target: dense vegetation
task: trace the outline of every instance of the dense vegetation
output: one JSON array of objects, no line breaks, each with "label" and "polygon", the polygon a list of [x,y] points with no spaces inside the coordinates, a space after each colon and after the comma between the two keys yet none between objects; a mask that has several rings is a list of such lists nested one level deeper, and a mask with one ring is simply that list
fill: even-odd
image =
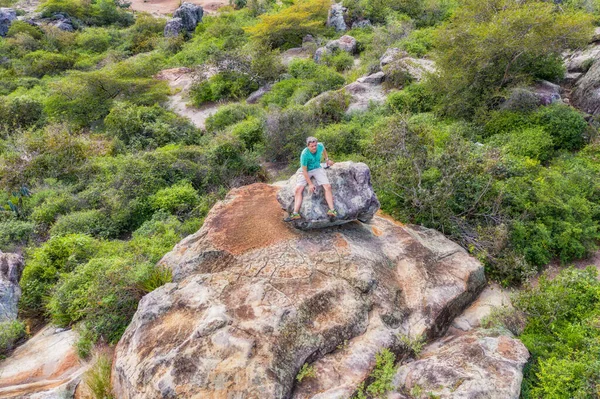
[{"label": "dense vegetation", "polygon": [[[350,19],[369,19],[374,25],[347,32],[359,41],[358,63],[344,51],[330,54],[320,64],[305,58],[283,65],[279,53],[300,44],[307,33],[321,44],[340,35],[324,25],[329,3],[322,0],[300,0],[279,4],[266,0],[235,1],[216,16],[207,16],[192,35],[163,38],[164,20],[141,14],[134,16],[113,0],[48,0],[40,6],[43,16],[59,12],[72,16],[78,30],[69,33],[50,26],[15,22],[0,43],[0,204],[0,250],[24,252],[26,258],[20,316],[77,326],[83,334],[79,349],[84,356],[98,338],[114,344],[124,331],[142,295],[170,279],[169,273],[153,266],[180,238],[197,230],[211,205],[232,187],[264,179],[261,161],[277,161],[295,167],[306,136],[314,135],[324,142],[332,158],[368,162],[383,209],[398,219],[439,229],[484,262],[488,276],[506,285],[521,283],[555,258],[566,264],[594,252],[600,233],[600,151],[595,124],[581,112],[562,103],[541,106],[529,88],[538,78],[559,82],[565,74],[560,53],[586,44],[598,19],[596,3],[580,0],[562,2],[495,0],[344,0]],[[379,59],[390,46],[435,60],[438,72],[417,83],[388,68],[388,101],[363,113],[345,114],[349,98],[337,89],[379,68]],[[523,299],[522,306],[532,318],[523,337],[535,356],[526,385],[529,397],[543,397],[555,383],[553,371],[571,367],[556,360],[565,349],[544,331],[534,296]],[[197,68],[198,78],[190,93],[195,106],[216,101],[238,101],[220,108],[202,131],[164,107],[170,90],[165,82],[152,78],[161,69],[182,66]],[[254,106],[242,99],[267,82],[273,89]],[[570,273],[573,284],[591,284],[589,274]],[[576,348],[592,357],[597,349],[583,345]],[[595,372],[587,362],[582,369],[591,379]],[[22,336],[22,325],[14,325],[12,336]],[[594,317],[578,313],[583,326]],[[576,312],[573,303],[565,301],[565,311]],[[307,43],[304,48],[314,53],[317,43]],[[531,349],[546,341],[542,354]],[[327,90],[318,101],[306,102]],[[579,385],[569,388],[575,398]],[[588,362],[579,356],[572,361]]]}]

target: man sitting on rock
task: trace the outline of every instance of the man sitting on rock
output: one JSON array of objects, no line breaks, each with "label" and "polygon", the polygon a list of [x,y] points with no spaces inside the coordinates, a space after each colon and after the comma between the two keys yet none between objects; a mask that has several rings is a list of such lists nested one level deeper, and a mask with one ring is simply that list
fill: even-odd
[{"label": "man sitting on rock", "polygon": [[328,157],[327,152],[323,144],[318,142],[315,137],[308,137],[306,141],[307,147],[302,152],[300,158],[300,168],[297,174],[298,176],[295,191],[294,211],[284,220],[289,221],[297,220],[301,218],[299,212],[302,202],[304,189],[308,184],[309,193],[315,193],[315,186],[310,179],[314,177],[317,184],[323,186],[325,193],[325,198],[329,208],[327,215],[333,218],[337,216],[337,211],[335,210],[331,186],[325,171],[321,164],[322,157],[325,157],[326,168],[334,164]]}]

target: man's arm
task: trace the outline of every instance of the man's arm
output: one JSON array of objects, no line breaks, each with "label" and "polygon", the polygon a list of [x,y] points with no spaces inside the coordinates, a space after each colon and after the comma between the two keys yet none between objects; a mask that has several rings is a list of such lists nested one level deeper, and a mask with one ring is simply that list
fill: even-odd
[{"label": "man's arm", "polygon": [[302,166],[302,173],[304,177],[308,184],[309,193],[314,193],[315,189],[315,186],[313,185],[311,180],[308,174],[307,167],[308,166]]},{"label": "man's arm", "polygon": [[327,152],[324,146],[323,149],[323,156],[325,157],[325,161],[327,165],[327,166],[331,166],[335,163],[333,161],[329,159]]}]

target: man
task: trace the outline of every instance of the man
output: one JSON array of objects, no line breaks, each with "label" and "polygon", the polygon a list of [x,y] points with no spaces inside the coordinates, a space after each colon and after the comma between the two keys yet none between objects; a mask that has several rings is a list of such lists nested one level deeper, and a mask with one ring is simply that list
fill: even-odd
[{"label": "man", "polygon": [[337,216],[337,212],[334,207],[331,185],[321,164],[322,157],[325,157],[326,168],[334,164],[328,157],[327,152],[323,144],[318,142],[315,137],[308,137],[306,141],[307,147],[302,152],[300,158],[300,166],[295,191],[294,210],[285,221],[291,221],[301,219],[299,212],[302,202],[304,189],[308,184],[308,189],[309,193],[314,193],[315,189],[315,185],[311,182],[311,177],[314,177],[318,185],[324,186],[325,194],[325,198],[329,208],[327,215],[332,218]]}]

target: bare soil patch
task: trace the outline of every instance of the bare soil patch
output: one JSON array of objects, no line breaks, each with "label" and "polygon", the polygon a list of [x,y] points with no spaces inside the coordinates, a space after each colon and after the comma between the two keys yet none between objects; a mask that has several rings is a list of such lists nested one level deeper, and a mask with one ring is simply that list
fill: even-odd
[{"label": "bare soil patch", "polygon": [[[180,6],[183,1],[181,0],[132,0],[130,6],[132,10],[140,12],[146,12],[156,16],[165,16],[171,14]],[[203,7],[205,13],[210,14],[215,14],[220,7],[229,5],[229,0],[186,0],[186,1]]]}]

